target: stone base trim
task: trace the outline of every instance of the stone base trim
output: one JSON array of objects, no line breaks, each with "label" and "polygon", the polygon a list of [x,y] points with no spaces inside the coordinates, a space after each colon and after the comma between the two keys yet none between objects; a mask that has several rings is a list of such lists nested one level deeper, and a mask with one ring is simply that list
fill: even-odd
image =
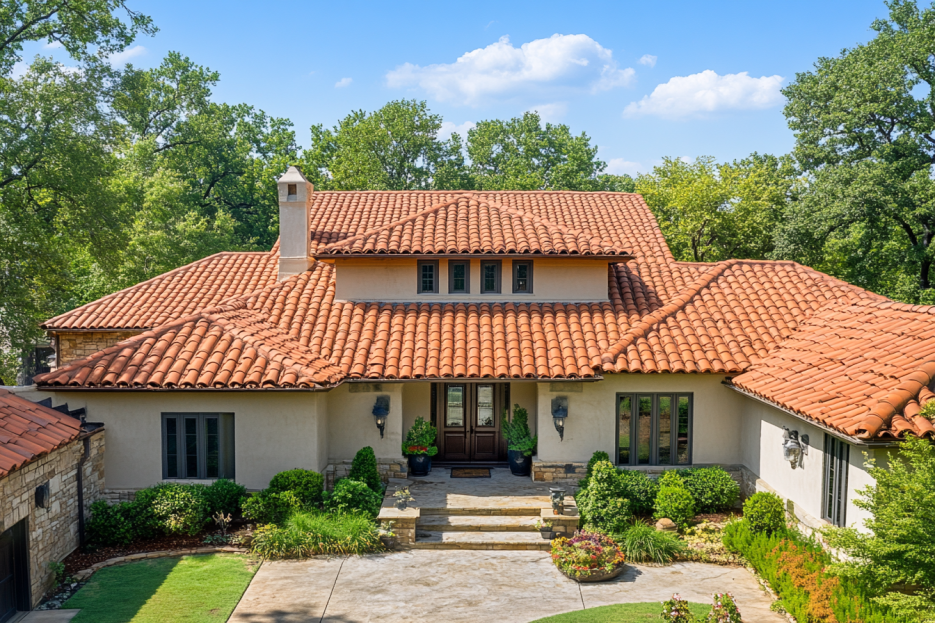
[{"label": "stone base trim", "polygon": [[540,518],[543,523],[548,522],[552,525],[553,538],[564,537],[571,537],[578,528],[579,518],[576,508],[565,508],[566,514],[560,515],[554,515],[552,508],[545,508],[541,509]]},{"label": "stone base trim", "polygon": [[248,549],[228,546],[222,547],[208,547],[166,551],[131,554],[124,556],[111,558],[93,565],[89,568],[77,571],[73,577],[78,581],[83,581],[88,579],[95,572],[100,569],[114,565],[140,560],[147,559],[218,553],[248,553]]},{"label": "stone base trim", "polygon": [[[388,483],[390,478],[408,478],[408,465],[405,459],[395,459],[377,458],[377,466],[381,479],[384,483]],[[329,463],[325,471],[325,489],[332,490],[335,482],[340,479],[348,476],[352,465],[352,459],[338,460],[340,459],[329,459]]]},{"label": "stone base trim", "polygon": [[586,474],[587,463],[569,463],[547,462],[534,459],[532,463],[531,477],[534,482],[553,482],[561,484],[577,484],[578,480],[584,478]]},{"label": "stone base trim", "polygon": [[[416,525],[421,515],[420,509],[411,507],[404,510],[399,510],[392,506],[385,506],[381,509],[377,519],[380,523],[393,521],[392,531],[397,535],[397,542],[400,547],[409,547],[416,539]],[[392,498],[387,498],[392,503]]]}]

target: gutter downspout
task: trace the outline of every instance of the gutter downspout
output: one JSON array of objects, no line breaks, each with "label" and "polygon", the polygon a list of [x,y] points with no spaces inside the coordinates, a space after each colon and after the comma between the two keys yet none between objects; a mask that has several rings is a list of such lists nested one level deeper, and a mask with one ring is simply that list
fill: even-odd
[{"label": "gutter downspout", "polygon": [[90,435],[86,433],[83,439],[83,453],[77,464],[77,476],[76,480],[77,484],[77,502],[79,547],[85,544],[85,527],[83,481],[83,467],[86,461],[89,457],[90,445]]}]

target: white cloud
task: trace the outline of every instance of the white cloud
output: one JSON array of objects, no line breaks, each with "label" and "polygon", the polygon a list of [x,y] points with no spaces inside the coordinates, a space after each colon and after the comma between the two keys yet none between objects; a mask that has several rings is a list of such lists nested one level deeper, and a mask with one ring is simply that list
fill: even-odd
[{"label": "white cloud", "polygon": [[343,88],[349,86],[352,82],[352,78],[346,77],[335,83],[334,88]]},{"label": "white cloud", "polygon": [[567,104],[563,102],[554,102],[530,107],[528,111],[535,111],[539,114],[540,118],[543,122],[554,123],[561,121],[567,111]]},{"label": "white cloud", "polygon": [[588,89],[592,92],[602,91],[629,84],[635,73],[632,68],[620,69],[611,52],[586,35],[566,35],[556,34],[549,38],[535,40],[514,48],[507,36],[488,46],[465,53],[452,63],[423,66],[406,63],[387,73],[387,84],[392,88],[419,87],[438,100],[476,106],[492,98],[527,93],[532,89],[549,87],[558,88]]},{"label": "white cloud", "polygon": [[613,158],[608,161],[605,171],[607,173],[615,175],[622,175],[627,174],[633,176],[641,172],[644,168],[641,163],[637,162],[626,161],[622,158]]},{"label": "white cloud", "polygon": [[719,75],[710,69],[699,73],[683,77],[679,76],[673,77],[666,83],[658,85],[651,94],[639,101],[630,103],[624,110],[624,116],[651,115],[668,118],[685,117],[701,113],[734,110],[766,109],[777,105],[784,101],[780,91],[784,78],[777,75],[754,78],[743,72],[735,74]]},{"label": "white cloud", "polygon": [[467,121],[459,125],[448,121],[443,121],[437,136],[439,140],[446,140],[451,137],[452,133],[456,132],[460,135],[462,139],[466,139],[468,131],[476,126],[475,122]]},{"label": "white cloud", "polygon": [[650,68],[654,67],[657,61],[658,57],[654,55],[645,54],[638,61],[641,65],[645,65],[650,67]]},{"label": "white cloud", "polygon": [[51,41],[43,45],[43,49],[55,49],[62,48],[63,44],[59,41]]},{"label": "white cloud", "polygon": [[127,64],[131,59],[145,54],[147,51],[145,47],[141,45],[138,45],[131,48],[113,54],[107,57],[107,61],[114,67],[121,67]]},{"label": "white cloud", "polygon": [[15,79],[25,76],[28,70],[29,66],[26,62],[22,61],[16,61],[13,66],[11,72],[11,77]]}]

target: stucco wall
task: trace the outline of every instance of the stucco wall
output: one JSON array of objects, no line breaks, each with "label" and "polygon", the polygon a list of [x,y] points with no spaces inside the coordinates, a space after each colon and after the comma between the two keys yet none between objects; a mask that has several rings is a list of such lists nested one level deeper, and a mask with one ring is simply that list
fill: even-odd
[{"label": "stucco wall", "polygon": [[[570,391],[560,383],[538,383],[538,428],[539,432],[538,460],[557,463],[586,462],[595,451],[603,450],[613,457],[616,451],[616,394],[621,393],[691,393],[693,397],[692,456],[694,464],[739,464],[741,460],[740,439],[740,396],[722,386],[723,376],[687,374],[606,374],[603,381],[580,383],[581,392]],[[564,441],[560,441],[551,418],[551,398],[562,394],[568,397],[568,418],[565,425]]]},{"label": "stucco wall", "polygon": [[408,430],[419,416],[427,421],[431,421],[431,382],[413,382],[402,384],[402,396],[403,414],[402,435],[405,435]]},{"label": "stucco wall", "polygon": [[538,407],[538,383],[530,382],[513,382],[510,386],[510,395],[511,403],[509,406],[511,413],[514,405],[518,404],[527,410],[530,429],[532,434],[536,436],[538,429],[538,419],[537,415]]},{"label": "stucco wall", "polygon": [[73,361],[93,354],[140,333],[142,331],[112,331],[110,332],[69,332],[58,333],[53,344],[57,343],[56,350],[56,360],[57,366],[63,366]]},{"label": "stucco wall", "polygon": [[486,302],[495,301],[544,301],[551,302],[608,301],[608,262],[599,260],[559,259],[535,259],[533,269],[533,294],[512,295],[512,265],[510,259],[501,259],[501,294],[480,294],[480,260],[471,260],[470,275],[470,294],[448,294],[448,259],[439,259],[439,294],[417,294],[417,260],[405,258],[383,259],[335,259],[336,298],[340,300],[369,301],[449,301],[453,300]]},{"label": "stucco wall", "polygon": [[[403,427],[403,383],[355,384],[345,383],[327,393],[329,453],[329,462],[334,463],[353,458],[357,451],[366,446],[372,447],[378,459],[402,460],[401,448]],[[390,395],[390,410],[382,440],[372,413],[373,406],[378,395]]]},{"label": "stucco wall", "polygon": [[105,462],[108,490],[134,490],[150,486],[162,480],[161,433],[161,414],[165,412],[205,412],[234,413],[236,480],[251,489],[265,488],[272,476],[281,471],[298,467],[322,471],[327,464],[327,457],[320,456],[322,425],[318,422],[320,405],[325,400],[322,392],[284,392],[266,391],[244,392],[57,392],[53,393],[53,407],[67,402],[70,408],[86,407],[88,421],[103,422],[108,429],[108,450]]}]

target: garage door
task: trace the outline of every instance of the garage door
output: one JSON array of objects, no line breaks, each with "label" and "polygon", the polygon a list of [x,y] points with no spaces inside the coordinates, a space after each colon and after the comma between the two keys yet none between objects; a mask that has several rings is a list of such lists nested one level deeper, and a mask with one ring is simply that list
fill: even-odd
[{"label": "garage door", "polygon": [[0,623],[9,620],[16,612],[14,565],[14,552],[12,530],[0,534]]}]

